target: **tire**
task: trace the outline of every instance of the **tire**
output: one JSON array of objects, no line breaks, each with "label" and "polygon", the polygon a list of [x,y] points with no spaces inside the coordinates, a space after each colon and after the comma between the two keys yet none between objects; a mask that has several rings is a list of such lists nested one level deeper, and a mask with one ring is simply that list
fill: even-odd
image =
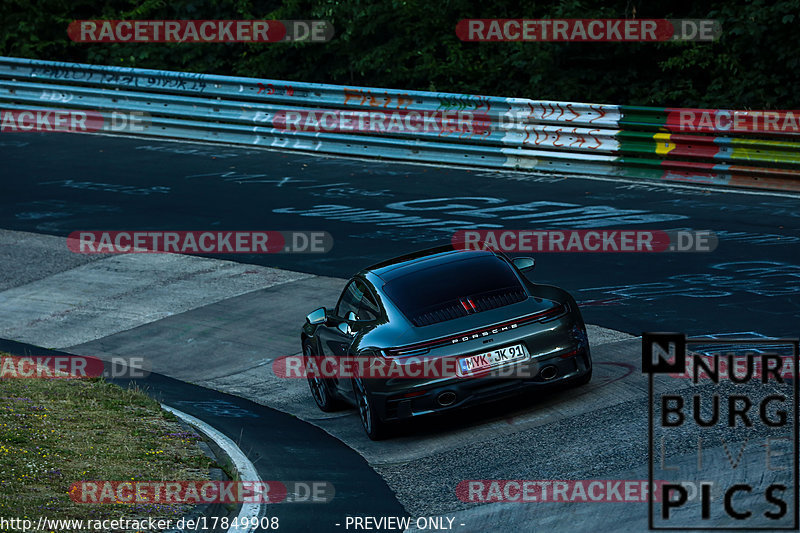
[{"label": "tire", "polygon": [[[332,387],[328,379],[322,378],[318,376],[311,376],[307,375],[307,379],[312,397],[321,411],[326,412],[331,412],[340,410],[344,407],[344,403],[332,391]],[[304,367],[306,367],[309,358],[316,355],[314,350],[310,343],[304,341],[303,348],[303,359]]]},{"label": "tire", "polygon": [[363,381],[360,377],[354,377],[352,381],[354,394],[360,419],[365,432],[370,439],[374,441],[385,439],[388,434],[387,427],[385,423],[379,419],[375,410],[373,400],[370,394],[365,387]]}]

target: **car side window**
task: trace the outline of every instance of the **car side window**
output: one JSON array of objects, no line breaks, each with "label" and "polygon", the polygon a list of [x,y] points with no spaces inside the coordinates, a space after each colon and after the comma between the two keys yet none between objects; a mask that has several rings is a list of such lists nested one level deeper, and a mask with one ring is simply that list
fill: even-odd
[{"label": "car side window", "polygon": [[363,297],[360,302],[359,309],[356,314],[360,320],[372,321],[377,319],[380,314],[379,310],[379,306],[374,295],[360,280],[358,283],[363,292]]},{"label": "car side window", "polygon": [[355,281],[351,281],[344,290],[337,305],[335,313],[337,317],[346,318],[349,312],[352,312],[358,315],[359,303],[363,293],[357,289]]},{"label": "car side window", "polygon": [[377,319],[379,315],[379,307],[373,294],[369,291],[364,283],[359,280],[354,280],[347,285],[337,305],[335,314],[339,317],[346,318],[349,312],[353,312],[359,321],[369,321]]}]

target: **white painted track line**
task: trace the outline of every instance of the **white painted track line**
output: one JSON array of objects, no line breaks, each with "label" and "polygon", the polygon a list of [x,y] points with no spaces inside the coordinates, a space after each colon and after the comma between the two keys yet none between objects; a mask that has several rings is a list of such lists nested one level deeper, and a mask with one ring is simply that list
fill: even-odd
[{"label": "white painted track line", "polygon": [[[233,441],[210,425],[195,417],[161,403],[163,409],[173,414],[194,427],[216,443],[231,460],[239,475],[239,481],[246,481],[261,482],[257,470],[253,464]],[[231,522],[236,524],[236,528],[232,525],[228,530],[229,533],[249,533],[257,528],[259,518],[264,515],[265,504],[243,503],[236,520]],[[249,527],[244,527],[240,525],[245,524]]]}]

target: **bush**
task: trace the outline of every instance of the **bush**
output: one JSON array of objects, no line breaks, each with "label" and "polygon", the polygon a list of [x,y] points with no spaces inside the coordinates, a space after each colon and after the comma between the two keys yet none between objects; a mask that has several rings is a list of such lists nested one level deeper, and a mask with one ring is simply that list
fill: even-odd
[{"label": "bush", "polygon": [[[489,0],[479,4],[465,0],[391,0],[379,3],[360,0],[288,0],[283,3],[253,0],[204,0],[185,2],[111,0],[102,5],[86,0],[6,0],[0,8],[0,53],[12,56],[337,84],[427,90],[613,104],[750,109],[797,108],[800,54],[792,26],[800,9],[800,0],[707,0],[653,4],[641,1],[582,2],[578,0],[546,1],[525,9],[513,0]],[[456,38],[455,25],[461,18],[714,18],[722,23],[722,37],[713,43],[465,43]],[[222,44],[75,44],[66,36],[66,26],[74,19],[253,19],[326,19],[332,21],[337,33],[330,43]]]}]

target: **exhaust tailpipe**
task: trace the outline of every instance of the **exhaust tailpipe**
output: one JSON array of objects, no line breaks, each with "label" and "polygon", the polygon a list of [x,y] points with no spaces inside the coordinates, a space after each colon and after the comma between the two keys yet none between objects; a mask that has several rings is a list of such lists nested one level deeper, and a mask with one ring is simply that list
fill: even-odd
[{"label": "exhaust tailpipe", "polygon": [[540,377],[545,380],[551,380],[555,378],[558,374],[558,370],[556,366],[550,365],[544,367],[540,372]]},{"label": "exhaust tailpipe", "polygon": [[446,391],[438,395],[437,399],[437,403],[441,406],[447,406],[451,405],[455,402],[457,398],[455,392]]}]

